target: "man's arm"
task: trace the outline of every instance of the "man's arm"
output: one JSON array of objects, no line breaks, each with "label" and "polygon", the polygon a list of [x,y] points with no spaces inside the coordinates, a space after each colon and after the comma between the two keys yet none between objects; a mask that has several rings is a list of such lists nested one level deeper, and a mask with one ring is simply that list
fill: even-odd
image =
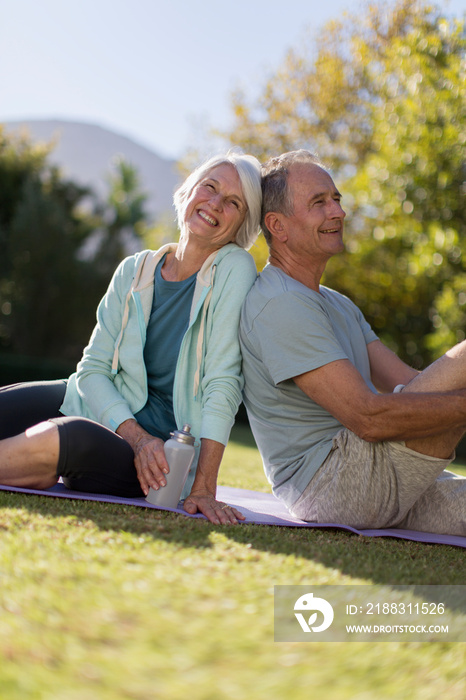
[{"label": "man's arm", "polygon": [[[464,389],[442,393],[424,393],[404,392],[400,394],[374,394],[368,387],[360,374],[349,360],[338,360],[311,371],[294,377],[297,386],[313,400],[327,410],[343,425],[365,440],[371,442],[387,440],[408,440],[414,438],[422,438],[440,434],[466,425],[466,393]],[[405,383],[397,376],[395,380],[399,383]]]},{"label": "man's arm", "polygon": [[407,384],[419,374],[418,371],[410,367],[405,363],[393,352],[379,340],[375,340],[367,345],[367,349],[370,363],[371,374],[371,378],[374,385],[380,393],[391,393],[398,384]]}]

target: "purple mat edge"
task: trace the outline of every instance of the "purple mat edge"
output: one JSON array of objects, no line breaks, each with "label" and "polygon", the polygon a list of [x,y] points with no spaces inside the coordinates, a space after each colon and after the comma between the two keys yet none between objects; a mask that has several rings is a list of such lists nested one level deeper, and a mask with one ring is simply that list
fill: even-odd
[{"label": "purple mat edge", "polygon": [[[342,529],[359,535],[375,537],[392,537],[430,544],[444,544],[466,548],[466,537],[396,529],[359,530],[347,525],[332,523],[308,523],[295,518],[288,513],[284,505],[270,493],[255,492],[237,488],[219,486],[217,495],[220,500],[229,502],[240,510],[247,518],[241,524],[255,524],[275,526]],[[127,498],[108,495],[83,493],[67,489],[61,482],[50,489],[40,490],[0,485],[0,491],[21,493],[30,495],[49,496],[80,500],[85,500],[120,504],[174,512],[184,516],[205,519],[202,514],[191,515],[179,507],[175,509],[165,508],[160,508],[146,502],[144,498]],[[260,502],[266,502],[270,507],[267,512],[260,512],[252,508]]]}]

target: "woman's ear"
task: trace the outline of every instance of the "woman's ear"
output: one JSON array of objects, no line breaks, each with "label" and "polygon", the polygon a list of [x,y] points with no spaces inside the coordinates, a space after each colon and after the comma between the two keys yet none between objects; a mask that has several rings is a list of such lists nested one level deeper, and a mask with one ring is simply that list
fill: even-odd
[{"label": "woman's ear", "polygon": [[279,241],[284,242],[287,240],[287,236],[282,214],[274,212],[267,212],[264,218],[264,222],[267,228],[271,235],[279,240]]}]

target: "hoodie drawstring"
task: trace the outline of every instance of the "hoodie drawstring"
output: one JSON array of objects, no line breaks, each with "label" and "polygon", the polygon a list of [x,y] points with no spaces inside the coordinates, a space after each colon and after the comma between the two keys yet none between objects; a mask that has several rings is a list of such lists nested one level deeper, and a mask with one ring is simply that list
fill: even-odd
[{"label": "hoodie drawstring", "polygon": [[203,343],[205,331],[205,326],[207,311],[213,291],[213,287],[216,265],[213,265],[209,290],[204,301],[202,314],[196,350],[196,370],[194,378],[193,393],[196,399],[199,389],[200,379],[200,375],[203,353]]},{"label": "hoodie drawstring", "polygon": [[140,262],[129,291],[126,297],[124,310],[122,318],[121,330],[115,342],[112,364],[112,374],[116,375],[118,371],[119,357],[119,349],[123,335],[125,329],[128,321],[129,311],[129,304],[133,291],[137,286],[142,276],[144,265],[148,256],[148,252],[141,262]]}]

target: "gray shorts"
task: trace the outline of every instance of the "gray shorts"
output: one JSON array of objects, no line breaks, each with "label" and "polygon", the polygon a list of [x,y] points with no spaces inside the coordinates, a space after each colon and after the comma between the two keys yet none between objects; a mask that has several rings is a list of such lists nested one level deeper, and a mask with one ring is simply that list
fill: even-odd
[{"label": "gray shorts", "polygon": [[417,530],[445,534],[466,535],[466,479],[444,470],[453,459],[440,459],[421,454],[410,449],[402,442],[386,442],[370,443],[363,440],[347,429],[343,429],[334,437],[331,451],[302,494],[290,510],[296,517],[311,522],[346,524],[359,529],[396,528]]}]

